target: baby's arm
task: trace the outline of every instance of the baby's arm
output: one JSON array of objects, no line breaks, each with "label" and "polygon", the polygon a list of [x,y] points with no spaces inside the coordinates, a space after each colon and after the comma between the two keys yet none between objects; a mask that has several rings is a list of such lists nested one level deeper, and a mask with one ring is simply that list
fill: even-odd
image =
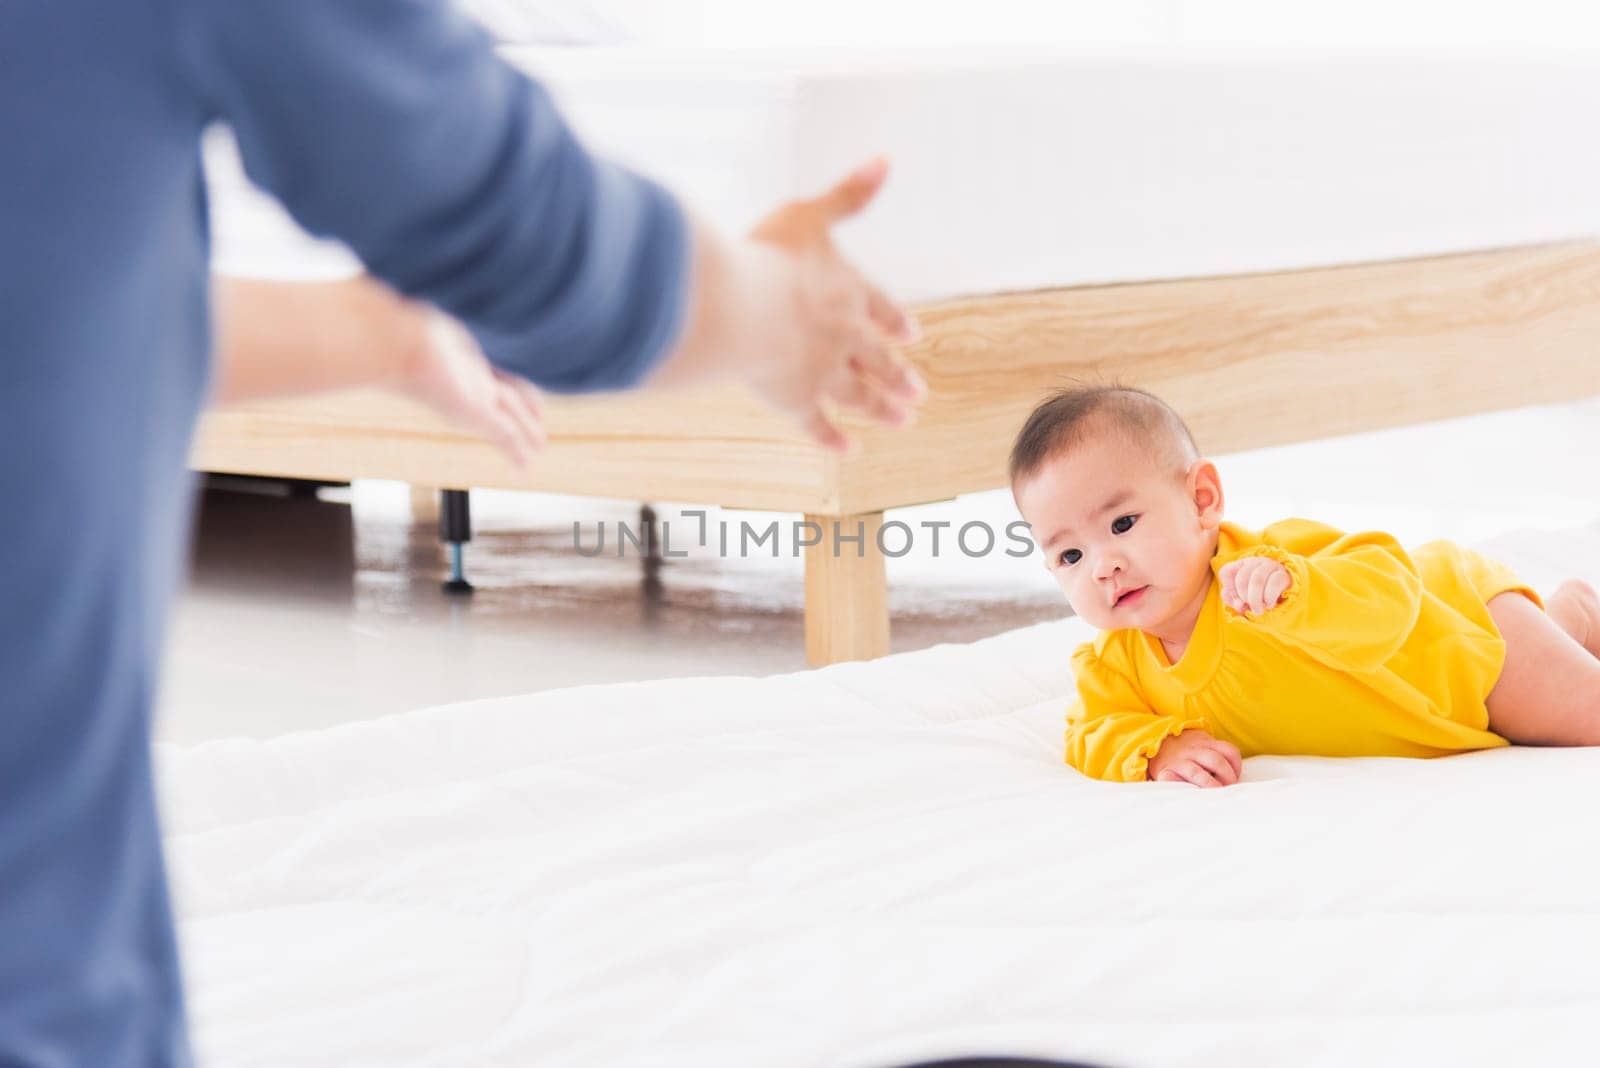
[{"label": "baby's arm", "polygon": [[[1186,736],[1204,724],[1198,717],[1158,715],[1150,706],[1127,673],[1098,656],[1091,642],[1074,652],[1073,664],[1078,694],[1067,716],[1066,761],[1087,776],[1110,781],[1137,782],[1150,778],[1150,762],[1178,738]],[[1174,758],[1197,743],[1194,738],[1172,752]]]},{"label": "baby's arm", "polygon": [[1376,532],[1343,535],[1328,541],[1319,535],[1328,529],[1307,524],[1307,552],[1297,552],[1293,537],[1283,545],[1257,545],[1221,567],[1218,573],[1224,603],[1241,618],[1264,627],[1332,667],[1343,670],[1373,671],[1385,664],[1406,640],[1415,624],[1423,593],[1421,579],[1407,552],[1389,535]]}]

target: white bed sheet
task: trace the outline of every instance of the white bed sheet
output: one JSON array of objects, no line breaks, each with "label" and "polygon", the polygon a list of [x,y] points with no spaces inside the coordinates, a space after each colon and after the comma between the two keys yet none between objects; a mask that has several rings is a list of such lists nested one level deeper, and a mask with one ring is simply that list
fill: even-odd
[{"label": "white bed sheet", "polygon": [[[1600,809],[1600,750],[1503,750],[1433,761],[1253,758],[1240,785],[1219,791],[1088,782],[1059,762],[1067,650],[1088,631],[1072,620],[881,660],[768,679],[696,679],[585,688],[426,710],[315,733],[160,750],[169,844],[201,1062],[212,1065],[868,1066],[981,1050],[1083,1057],[1123,1066],[1563,1063],[1590,1047],[1600,992],[1600,876],[1594,813]],[[1486,547],[1542,589],[1573,573],[1600,581],[1600,528],[1513,536]]]},{"label": "white bed sheet", "polygon": [[[865,269],[907,300],[1073,285],[1229,274],[1373,261],[1575,238],[1600,232],[1600,142],[1586,134],[1600,87],[1600,60],[1363,58],[991,51],[980,53],[712,52],[665,48],[561,49],[509,48],[506,55],[545,79],[591,145],[663,180],[730,231],[742,230],[782,198],[814,191],[880,151],[894,160],[894,178],[870,213],[842,231],[841,244]],[[218,265],[240,274],[321,277],[355,270],[355,260],[336,246],[308,244],[271,203],[252,196],[220,140],[210,150]]]}]

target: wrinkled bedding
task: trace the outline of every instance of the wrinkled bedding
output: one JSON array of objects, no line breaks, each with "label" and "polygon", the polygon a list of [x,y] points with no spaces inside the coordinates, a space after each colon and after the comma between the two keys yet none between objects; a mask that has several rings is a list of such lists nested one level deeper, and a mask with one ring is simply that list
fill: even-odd
[{"label": "wrinkled bedding", "polygon": [[[771,679],[708,678],[590,687],[423,710],[314,733],[160,749],[168,833],[199,1055],[206,1065],[870,1066],[977,1050],[1069,1056],[1118,1065],[1549,1064],[1587,1049],[1600,999],[1600,750],[1501,750],[1431,761],[1256,757],[1231,789],[1091,783],[1060,762],[1068,650],[1089,631],[1069,619],[974,642]],[[1566,572],[1597,578],[1600,537],[1591,529],[1489,545],[1543,589]]]}]

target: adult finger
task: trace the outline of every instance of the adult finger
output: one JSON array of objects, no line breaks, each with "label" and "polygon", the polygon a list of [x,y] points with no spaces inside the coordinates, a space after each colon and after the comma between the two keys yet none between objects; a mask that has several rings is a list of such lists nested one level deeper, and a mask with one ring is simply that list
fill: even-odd
[{"label": "adult finger", "polygon": [[1227,785],[1235,781],[1236,775],[1235,770],[1224,754],[1211,747],[1201,747],[1193,750],[1193,759],[1196,764],[1210,774],[1218,785]]},{"label": "adult finger", "polygon": [[519,468],[528,468],[531,458],[531,451],[515,418],[497,400],[493,407],[485,413],[487,436]]},{"label": "adult finger", "polygon": [[864,369],[859,359],[853,357],[835,377],[828,390],[829,398],[840,405],[860,412],[873,420],[892,426],[902,426],[910,420],[910,410],[894,396],[881,380]]},{"label": "adult finger", "polygon": [[542,448],[548,438],[544,428],[539,396],[531,388],[523,389],[519,380],[508,378],[500,381],[500,396],[503,405],[516,419],[527,435],[528,439],[535,449]]},{"label": "adult finger", "polygon": [[842,453],[850,451],[850,441],[819,406],[813,406],[801,420],[808,434],[819,444],[831,451]]},{"label": "adult finger", "polygon": [[877,388],[895,400],[899,406],[920,405],[926,394],[925,384],[918,373],[899,356],[883,346],[869,346],[853,354],[848,363],[849,368],[857,374],[866,378]]},{"label": "adult finger", "polygon": [[874,322],[895,342],[905,344],[913,342],[920,338],[920,327],[915,318],[892,300],[876,286],[863,282],[866,288],[868,313]]},{"label": "adult finger", "polygon": [[515,390],[517,394],[534,418],[542,423],[545,417],[544,395],[532,382],[516,374],[496,369],[494,373],[497,378]]},{"label": "adult finger", "polygon": [[513,388],[502,387],[500,391],[500,406],[514,424],[521,440],[525,443],[530,457],[542,449],[546,442],[546,436],[542,426],[518,392]]},{"label": "adult finger", "polygon": [[867,206],[881,188],[888,174],[888,160],[880,156],[865,163],[826,192],[811,202],[820,212],[823,223],[829,225],[854,215]]}]

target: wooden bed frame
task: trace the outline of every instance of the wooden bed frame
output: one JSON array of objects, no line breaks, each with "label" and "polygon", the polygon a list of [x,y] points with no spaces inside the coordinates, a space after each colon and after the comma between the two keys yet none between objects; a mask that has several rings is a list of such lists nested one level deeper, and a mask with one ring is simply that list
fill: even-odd
[{"label": "wooden bed frame", "polygon": [[190,464],[198,470],[332,480],[384,477],[427,487],[512,489],[803,513],[811,521],[866,527],[865,552],[834,553],[829,542],[805,550],[805,626],[808,658],[813,665],[885,655],[890,645],[884,559],[873,544],[885,510],[1001,487],[1012,436],[1040,397],[1070,379],[1113,380],[1153,389],[1180,411],[1210,455],[1600,393],[1600,240],[1405,261],[1249,276],[1066,289],[969,298],[917,307],[925,338],[908,352],[930,382],[931,396],[910,430],[851,427],[863,447],[850,458],[827,454],[737,390],[550,400],[550,446],[530,471],[518,471],[490,447],[452,430],[422,408],[385,394],[355,393],[216,411],[204,418]]}]

